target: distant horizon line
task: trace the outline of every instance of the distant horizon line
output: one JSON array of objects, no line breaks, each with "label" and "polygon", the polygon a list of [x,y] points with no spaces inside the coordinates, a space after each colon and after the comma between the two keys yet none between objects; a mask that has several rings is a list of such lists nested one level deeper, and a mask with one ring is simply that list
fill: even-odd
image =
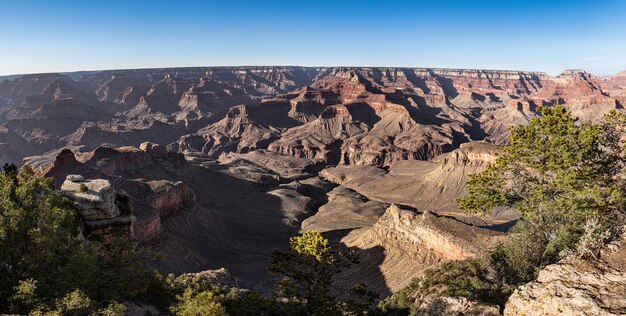
[{"label": "distant horizon line", "polygon": [[6,77],[16,77],[32,75],[60,74],[61,75],[67,74],[90,73],[121,71],[130,71],[135,70],[139,71],[160,70],[195,69],[210,68],[223,68],[227,69],[232,68],[277,68],[282,67],[287,68],[291,67],[296,68],[347,68],[362,69],[366,68],[379,69],[421,69],[426,70],[479,71],[506,72],[514,72],[531,73],[552,76],[557,76],[569,71],[581,71],[586,72],[598,77],[611,77],[625,70],[618,70],[612,74],[604,74],[598,75],[588,72],[583,68],[570,68],[562,70],[559,74],[555,75],[548,74],[546,71],[532,70],[481,68],[438,67],[395,66],[325,66],[321,65],[311,66],[289,65],[220,65],[204,66],[179,66],[157,67],[123,68],[113,68],[97,69],[81,70],[59,71],[35,72],[31,72],[7,74],[0,74],[0,79],[6,79]]}]

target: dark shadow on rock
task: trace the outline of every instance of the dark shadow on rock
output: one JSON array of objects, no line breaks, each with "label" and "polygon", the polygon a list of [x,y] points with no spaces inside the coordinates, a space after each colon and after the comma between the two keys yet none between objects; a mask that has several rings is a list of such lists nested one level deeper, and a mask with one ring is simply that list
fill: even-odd
[{"label": "dark shadow on rock", "polygon": [[512,227],[513,228],[518,221],[517,219],[498,224],[478,226],[478,227],[487,229],[501,232],[505,233],[509,231]]},{"label": "dark shadow on rock", "polygon": [[486,100],[486,96],[473,92],[471,94],[471,98],[472,100],[484,102]]},{"label": "dark shadow on rock", "polygon": [[403,70],[408,81],[410,82],[416,87],[420,88],[425,94],[429,94],[431,92],[427,85],[426,84],[426,80],[423,78],[416,75],[413,69],[408,68],[404,68]]},{"label": "dark shadow on rock", "polygon": [[382,246],[375,246],[375,247],[364,249],[357,248],[356,252],[359,258],[359,263],[352,266],[347,270],[342,272],[337,279],[336,285],[339,290],[348,290],[358,283],[363,283],[370,290],[379,294],[381,298],[388,296],[392,294],[391,289],[387,286],[385,278],[380,268],[386,257],[385,250]]},{"label": "dark shadow on rock", "polygon": [[384,75],[383,72],[380,68],[375,68],[371,70],[373,76],[370,78],[377,84],[381,86],[384,86],[384,82],[381,80],[383,76],[388,75],[389,75],[388,70],[385,70],[386,72]]},{"label": "dark shadow on rock", "polygon": [[481,114],[482,109],[478,108],[474,108],[470,110],[471,114],[467,116],[470,122],[470,126],[465,126],[466,133],[471,137],[472,141],[476,141],[485,139],[488,135],[485,132],[483,128],[482,130],[481,124],[477,119]]},{"label": "dark shadow on rock", "polygon": [[349,228],[350,229],[341,229],[323,232],[321,233],[324,238],[328,239],[331,244],[337,247],[344,248],[346,246],[341,243],[341,239],[348,235],[353,229]]},{"label": "dark shadow on rock", "polygon": [[[213,171],[199,166],[190,166],[183,172],[171,175],[170,179],[182,180],[196,193],[199,208],[192,212],[184,212],[163,222],[164,231],[168,234],[168,244],[162,246],[157,249],[165,255],[164,266],[168,272],[177,273],[199,271],[210,269],[226,268],[235,276],[240,279],[243,286],[258,290],[266,293],[274,287],[274,280],[266,270],[270,263],[272,252],[278,250],[283,251],[287,249],[289,237],[298,234],[299,226],[287,225],[285,211],[282,206],[283,202],[280,198],[257,186],[252,182],[233,177],[225,173]],[[167,178],[160,174],[158,178]]]},{"label": "dark shadow on rock", "polygon": [[335,142],[327,146],[326,164],[331,165],[337,165],[341,162],[342,154],[341,156],[343,141],[341,140],[336,140]]},{"label": "dark shadow on rock", "polygon": [[346,108],[348,109],[350,114],[353,119],[358,122],[362,122],[369,126],[370,128],[379,121],[382,119],[377,115],[375,110],[365,102],[354,102],[356,103],[345,104]]},{"label": "dark shadow on rock", "polygon": [[434,71],[430,70],[429,71],[430,75],[437,81],[444,91],[445,95],[452,99],[456,98],[459,94],[456,88],[455,88],[452,80],[448,78],[440,76],[434,73]]},{"label": "dark shadow on rock", "polygon": [[500,97],[499,97],[492,93],[487,93],[486,95],[489,99],[489,101],[494,102],[502,102]]},{"label": "dark shadow on rock", "polygon": [[412,119],[421,124],[430,125],[430,124],[440,126],[446,123],[450,123],[450,121],[437,116],[442,113],[442,109],[428,106],[419,107],[419,108],[408,106],[406,108],[410,115]]}]

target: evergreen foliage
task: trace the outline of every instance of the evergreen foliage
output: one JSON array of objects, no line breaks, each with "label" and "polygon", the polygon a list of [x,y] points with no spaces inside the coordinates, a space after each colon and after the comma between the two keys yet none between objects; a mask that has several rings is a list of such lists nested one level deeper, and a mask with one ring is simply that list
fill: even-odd
[{"label": "evergreen foliage", "polygon": [[0,175],[0,312],[13,313],[35,312],[86,315],[116,304],[115,300],[143,299],[155,272],[146,266],[151,258],[145,252],[136,249],[132,240],[117,239],[108,247],[82,237],[82,224],[72,201],[52,190],[52,179],[37,179],[31,169],[26,166],[19,171],[13,165],[5,165]]},{"label": "evergreen foliage", "polygon": [[626,194],[624,145],[622,141],[626,130],[626,115],[614,111],[608,112],[602,124],[580,123],[562,106],[542,109],[542,116],[534,119],[526,126],[515,127],[511,131],[508,145],[504,146],[495,163],[482,172],[471,176],[467,184],[467,195],[458,200],[460,207],[470,214],[486,216],[496,207],[513,208],[521,217],[508,235],[506,241],[489,250],[482,257],[446,263],[439,267],[428,271],[409,286],[381,302],[382,310],[400,309],[409,312],[427,298],[441,296],[459,296],[504,307],[507,299],[518,286],[535,279],[538,271],[568,255],[593,256],[615,229],[626,223]]}]

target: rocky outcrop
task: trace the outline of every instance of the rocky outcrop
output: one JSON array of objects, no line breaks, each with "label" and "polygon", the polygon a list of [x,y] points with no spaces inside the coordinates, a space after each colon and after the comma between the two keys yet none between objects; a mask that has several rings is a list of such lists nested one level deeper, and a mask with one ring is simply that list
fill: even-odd
[{"label": "rocky outcrop", "polygon": [[131,213],[128,196],[123,192],[117,192],[108,180],[102,179],[85,180],[83,176],[77,175],[69,175],[61,187],[61,193],[71,199],[76,203],[77,210],[84,222],[88,238],[91,238],[102,242],[106,244],[111,242],[114,238],[119,237],[130,238],[133,234],[133,224],[135,217]]},{"label": "rocky outcrop", "polygon": [[163,180],[159,180],[155,181],[149,181],[148,184],[152,191],[151,197],[149,198],[150,204],[158,213],[161,218],[177,214],[179,212],[185,210],[193,210],[196,206],[196,198],[195,194],[187,185],[180,181],[174,182]]},{"label": "rocky outcrop", "polygon": [[80,158],[84,164],[109,175],[128,176],[141,169],[146,168],[154,164],[156,159],[162,163],[166,163],[174,168],[182,168],[185,164],[185,160],[183,155],[179,153],[169,151],[163,146],[149,142],[144,142],[138,148],[132,146],[114,147],[100,146],[93,151],[83,154]]},{"label": "rocky outcrop", "polygon": [[432,161],[439,163],[442,170],[446,170],[451,171],[460,168],[484,168],[491,164],[495,163],[498,151],[500,150],[500,147],[484,142],[471,142],[467,143],[461,144],[458,150],[453,151],[448,154],[437,157]]},{"label": "rocky outcrop", "polygon": [[154,158],[165,158],[170,157],[172,153],[167,150],[166,147],[156,144],[149,142],[143,142],[139,147],[142,151],[146,152],[149,157]]},{"label": "rocky outcrop", "polygon": [[382,294],[389,294],[405,287],[415,278],[421,275],[425,270],[439,265],[444,262],[452,260],[459,260],[480,255],[487,248],[502,238],[503,234],[496,231],[469,225],[450,217],[443,216],[428,212],[421,212],[405,207],[391,205],[374,225],[353,231],[341,240],[346,246],[358,248],[361,261],[357,266],[343,273],[340,277],[342,284],[349,284],[357,280],[366,284],[369,288]]},{"label": "rocky outcrop", "polygon": [[108,175],[126,175],[130,174],[136,170],[150,166],[153,162],[149,154],[144,151],[134,147],[127,146],[117,148],[99,147],[83,157],[85,165],[92,167]]},{"label": "rocky outcrop", "polygon": [[[132,233],[135,238],[141,241],[148,241],[162,233],[162,219],[196,207],[196,195],[186,184],[179,181],[156,180],[154,175],[141,176],[142,169],[151,172],[157,170],[177,170],[184,167],[185,162],[183,154],[166,151],[162,146],[146,142],[140,148],[101,148],[96,152],[80,152],[77,148],[75,153],[69,149],[51,152],[46,155],[30,157],[24,161],[35,170],[37,177],[52,177],[55,181],[55,187],[66,191],[79,201],[88,224],[96,231],[106,235],[107,226],[113,222],[123,224],[124,220],[114,213],[105,212],[118,212],[111,201],[125,200],[133,210]],[[79,174],[92,180],[68,182],[66,177],[73,174]],[[87,191],[81,193],[81,184],[85,184]],[[91,166],[80,161],[90,162]],[[89,186],[95,186],[90,192]],[[139,179],[128,179],[139,176]],[[127,192],[126,196],[120,192]]]},{"label": "rocky outcrop", "polygon": [[442,260],[460,260],[478,255],[485,249],[483,244],[477,243],[478,236],[485,237],[493,237],[501,235],[496,232],[482,228],[474,227],[465,224],[454,219],[441,216],[428,212],[419,213],[411,210],[403,209],[394,204],[390,206],[378,221],[371,229],[375,239],[379,240],[382,244],[391,244],[411,256],[418,257],[426,252],[434,252]]},{"label": "rocky outcrop", "polygon": [[457,297],[438,297],[431,300],[424,301],[418,306],[414,315],[419,316],[496,316],[501,315],[498,306],[478,302],[469,300],[467,298]]},{"label": "rocky outcrop", "polygon": [[604,315],[626,315],[626,232],[621,237],[602,250],[599,258],[585,260],[572,256],[567,257],[558,263],[545,267],[539,274],[537,280],[524,285],[517,289],[509,299],[504,310],[504,316],[523,315],[591,315],[597,316]]},{"label": "rocky outcrop", "polygon": [[137,214],[135,224],[134,222],[133,229],[134,237],[141,241],[149,241],[160,235],[162,232],[162,221],[160,215],[155,211],[150,211],[148,212],[142,212],[141,214]]},{"label": "rocky outcrop", "polygon": [[179,276],[180,279],[192,279],[203,284],[208,284],[217,285],[229,287],[237,287],[238,285],[237,279],[225,268],[221,268],[214,270],[206,270],[194,273],[185,273]]}]

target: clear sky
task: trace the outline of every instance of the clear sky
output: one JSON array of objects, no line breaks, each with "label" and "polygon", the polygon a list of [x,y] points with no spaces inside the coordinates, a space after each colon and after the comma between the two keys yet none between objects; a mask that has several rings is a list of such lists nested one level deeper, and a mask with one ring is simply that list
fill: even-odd
[{"label": "clear sky", "polygon": [[217,1],[137,1],[95,0],[57,1],[0,0],[0,74],[130,68],[233,65],[370,66],[438,67],[535,70],[556,74],[567,68],[582,68],[599,75],[607,75],[626,69],[626,1],[549,1],[471,1],[382,1],[355,0],[313,1],[247,1],[241,0]]}]

